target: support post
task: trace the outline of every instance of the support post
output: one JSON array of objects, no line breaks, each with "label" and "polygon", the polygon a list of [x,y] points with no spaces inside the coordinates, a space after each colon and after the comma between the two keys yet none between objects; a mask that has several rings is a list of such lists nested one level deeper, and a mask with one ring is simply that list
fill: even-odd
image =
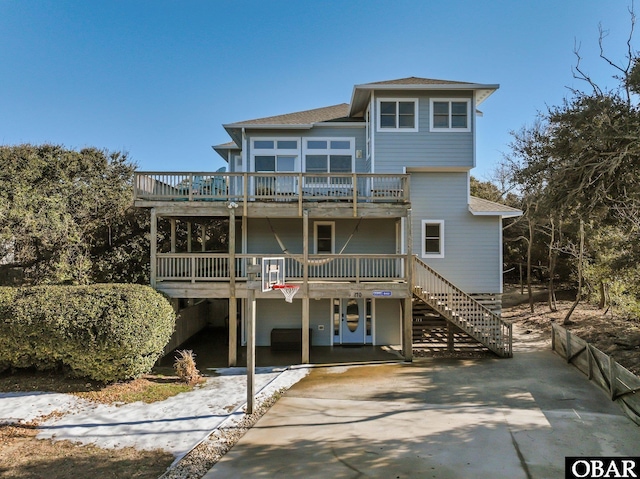
[{"label": "support post", "polygon": [[229,330],[228,359],[229,367],[235,366],[237,362],[237,311],[236,288],[236,259],[235,257],[236,251],[235,247],[236,243],[236,231],[235,208],[231,208],[229,218],[229,277],[230,285],[228,325]]},{"label": "support post", "polygon": [[171,237],[171,253],[176,253],[176,221],[173,217],[170,221],[171,233],[170,231]]},{"label": "support post", "polygon": [[192,224],[191,222],[187,222],[187,252],[190,253],[192,252]]},{"label": "support post", "polygon": [[446,324],[447,328],[447,348],[448,352],[453,352],[454,350],[454,336],[453,325],[449,322],[447,320]]},{"label": "support post", "polygon": [[413,317],[412,306],[413,284],[413,271],[414,267],[412,250],[413,246],[412,241],[412,224],[411,209],[408,209],[405,224],[405,230],[406,252],[405,261],[406,263],[405,270],[406,292],[407,296],[404,301],[403,328],[402,327],[403,335],[403,355],[406,361],[412,361],[413,355]]},{"label": "support post", "polygon": [[150,215],[150,285],[155,289],[156,285],[157,263],[157,217],[155,208],[151,208]]},{"label": "support post", "polygon": [[247,414],[253,414],[255,407],[255,363],[256,319],[255,280],[256,273],[260,271],[260,266],[253,264],[248,266],[248,278],[247,303],[247,314],[248,318],[247,333]]},{"label": "support post", "polygon": [[303,210],[303,217],[303,276],[302,299],[302,356],[301,360],[302,364],[308,364],[310,361],[309,326],[310,322],[309,311],[309,296],[308,273],[309,266],[308,262],[309,244],[309,215],[308,210]]},{"label": "support post", "polygon": [[402,342],[403,356],[406,362],[411,362],[413,357],[413,333],[412,329],[413,327],[412,323],[413,319],[412,308],[412,297],[408,297],[404,299],[403,308],[403,329],[402,327],[403,335]]}]

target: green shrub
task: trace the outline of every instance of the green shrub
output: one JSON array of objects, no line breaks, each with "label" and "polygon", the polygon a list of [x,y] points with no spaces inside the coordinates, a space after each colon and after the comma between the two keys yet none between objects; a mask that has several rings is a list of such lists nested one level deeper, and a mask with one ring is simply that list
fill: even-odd
[{"label": "green shrub", "polygon": [[0,288],[0,369],[34,367],[38,369],[50,369],[65,366],[75,375],[105,382],[110,382],[137,377],[151,370],[171,336],[175,325],[175,314],[170,304],[161,294],[146,286],[126,284],[106,284],[86,286],[40,286],[21,288]]}]

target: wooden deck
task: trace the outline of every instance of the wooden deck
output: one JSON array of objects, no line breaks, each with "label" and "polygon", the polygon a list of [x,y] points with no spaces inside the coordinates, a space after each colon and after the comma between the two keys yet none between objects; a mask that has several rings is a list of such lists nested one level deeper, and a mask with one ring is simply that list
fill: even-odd
[{"label": "wooden deck", "polygon": [[158,172],[137,172],[135,176],[134,191],[135,206],[156,208],[159,214],[196,215],[223,215],[226,209],[237,209],[242,216],[258,217],[271,216],[290,217],[301,217],[303,209],[309,210],[313,217],[347,217],[368,216],[373,217],[406,216],[410,203],[409,175],[366,174],[362,173],[334,174],[312,173],[212,173]]}]

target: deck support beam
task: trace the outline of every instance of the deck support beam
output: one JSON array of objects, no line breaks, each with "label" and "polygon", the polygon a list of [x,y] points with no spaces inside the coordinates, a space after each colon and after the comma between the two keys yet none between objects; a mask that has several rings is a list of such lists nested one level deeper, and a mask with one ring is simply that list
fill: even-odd
[{"label": "deck support beam", "polygon": [[[406,361],[412,361],[413,357],[413,307],[411,293],[404,300],[402,323],[402,340],[403,356]],[[406,255],[405,280],[407,286],[407,290],[411,289],[413,278],[413,257],[412,253],[413,249],[412,228],[412,222],[411,209],[408,209],[405,221],[405,251]]]},{"label": "deck support beam", "polygon": [[237,310],[236,287],[236,232],[235,208],[231,208],[229,215],[229,277],[230,287],[228,323],[229,334],[228,355],[228,367],[234,367],[237,363]]},{"label": "deck support beam", "polygon": [[155,289],[156,285],[156,277],[157,273],[156,269],[157,261],[156,257],[157,253],[157,217],[155,208],[151,208],[150,215],[150,279],[150,283],[151,287]]},{"label": "deck support beam", "polygon": [[309,265],[308,261],[309,249],[309,211],[304,209],[303,214],[303,275],[302,296],[302,356],[301,360],[302,364],[308,364],[310,360],[309,327],[310,323],[309,300],[309,288],[308,284],[309,274]]}]

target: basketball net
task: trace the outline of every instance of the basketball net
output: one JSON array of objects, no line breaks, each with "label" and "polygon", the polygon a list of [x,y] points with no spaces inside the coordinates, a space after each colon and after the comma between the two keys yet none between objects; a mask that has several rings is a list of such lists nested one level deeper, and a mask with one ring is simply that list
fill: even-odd
[{"label": "basketball net", "polygon": [[277,284],[272,286],[273,289],[277,289],[281,291],[285,298],[288,303],[292,303],[293,298],[298,291],[300,286],[296,285],[288,284],[277,285]]}]

